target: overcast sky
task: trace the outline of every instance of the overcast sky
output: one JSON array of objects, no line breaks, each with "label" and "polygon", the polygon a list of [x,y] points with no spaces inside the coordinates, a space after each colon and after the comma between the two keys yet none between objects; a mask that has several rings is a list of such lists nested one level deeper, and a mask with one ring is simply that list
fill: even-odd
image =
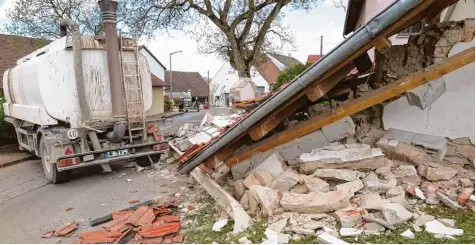
[{"label": "overcast sky", "polygon": [[[304,11],[286,11],[285,23],[289,26],[295,37],[296,43],[296,51],[292,52],[291,55],[304,63],[309,54],[319,54],[320,36],[324,34],[324,53],[330,50],[343,40],[342,33],[345,16],[345,11],[341,8],[336,8],[330,0],[326,0],[314,9],[308,12]],[[200,72],[204,77],[209,70],[211,79],[221,66],[223,62],[213,55],[202,55],[197,52],[197,44],[194,39],[180,32],[173,32],[172,36],[164,35],[157,35],[154,40],[149,41],[146,45],[165,66],[169,69],[169,53],[180,50],[184,53],[174,54],[172,62],[173,70],[188,71],[195,71]],[[14,0],[0,0],[0,25],[3,26],[8,20],[5,16],[5,12],[11,5]],[[284,49],[282,54],[286,55],[290,54]]]}]

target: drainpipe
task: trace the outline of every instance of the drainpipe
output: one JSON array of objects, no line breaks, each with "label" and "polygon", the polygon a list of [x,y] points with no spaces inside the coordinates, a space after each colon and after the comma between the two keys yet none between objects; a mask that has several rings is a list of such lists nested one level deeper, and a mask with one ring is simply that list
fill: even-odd
[{"label": "drainpipe", "polygon": [[66,36],[67,27],[69,27],[71,32],[73,48],[74,71],[75,73],[75,81],[77,89],[77,92],[79,107],[81,114],[81,119],[82,123],[83,123],[90,118],[90,112],[89,107],[86,100],[86,96],[83,78],[82,54],[81,35],[77,23],[72,20],[68,18],[64,18],[60,25],[60,36],[62,37]]},{"label": "drainpipe", "polygon": [[98,2],[102,15],[102,19],[104,26],[104,30],[106,42],[106,46],[108,65],[110,85],[111,97],[112,111],[113,117],[125,117],[124,90],[121,75],[121,69],[119,57],[119,49],[117,31],[117,9],[118,3],[114,0],[99,0]]}]

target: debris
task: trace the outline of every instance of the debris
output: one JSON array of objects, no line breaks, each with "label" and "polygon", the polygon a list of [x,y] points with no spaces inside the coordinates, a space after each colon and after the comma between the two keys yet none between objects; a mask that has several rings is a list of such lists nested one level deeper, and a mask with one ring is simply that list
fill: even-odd
[{"label": "debris", "polygon": [[369,180],[364,183],[366,191],[380,193],[386,193],[389,189],[389,185],[379,180],[373,181],[375,180]]},{"label": "debris", "polygon": [[407,184],[412,183],[418,185],[421,181],[420,177],[417,172],[417,171],[414,166],[408,165],[401,165],[393,170],[392,172],[395,176],[400,184]]},{"label": "debris", "polygon": [[271,224],[267,229],[274,230],[272,231],[278,232],[282,232],[282,231],[286,226],[288,222],[288,218],[283,218]]},{"label": "debris", "polygon": [[394,225],[402,223],[412,218],[412,213],[405,209],[401,204],[397,203],[390,203],[383,206],[382,212],[385,218],[390,225]]},{"label": "debris", "polygon": [[68,212],[74,209],[71,207],[69,207],[64,210],[67,212]]},{"label": "debris", "polygon": [[318,178],[311,176],[306,176],[304,179],[304,184],[310,192],[325,192],[329,191],[329,184],[326,182]]},{"label": "debris", "polygon": [[279,203],[282,197],[282,193],[278,191],[268,187],[253,185],[250,189],[251,192],[254,197],[261,204],[263,208],[264,214],[268,215],[269,217],[273,216],[273,215],[277,208],[279,208]]},{"label": "debris", "polygon": [[343,209],[345,210],[339,210],[334,212],[334,216],[336,217],[337,221],[339,221],[342,228],[352,228],[358,226],[359,226],[363,223],[362,214],[363,212],[365,215],[365,210],[347,210]]},{"label": "debris", "polygon": [[276,153],[274,153],[265,160],[259,165],[256,168],[256,170],[262,170],[266,171],[271,174],[274,178],[276,178],[284,171],[283,168],[283,161],[280,155]]},{"label": "debris", "polygon": [[464,206],[468,201],[470,197],[474,191],[474,189],[472,188],[465,188],[459,196],[458,195],[457,201],[459,205]]},{"label": "debris", "polygon": [[244,237],[243,237],[239,239],[238,240],[239,243],[242,244],[253,244],[252,240],[251,242],[246,236]]},{"label": "debris", "polygon": [[345,183],[337,185],[336,188],[336,190],[341,191],[339,190],[346,191],[352,195],[356,192],[364,188],[364,185],[361,180],[356,180],[354,181]]},{"label": "debris", "polygon": [[419,226],[419,227],[424,225],[426,223],[435,219],[435,217],[431,215],[427,215],[425,214],[419,217],[419,218],[415,220],[415,225]]},{"label": "debris", "polygon": [[120,178],[126,175],[126,173],[121,173],[118,177]]},{"label": "debris", "polygon": [[415,234],[413,232],[412,233],[410,229],[407,229],[407,230],[400,234],[402,236],[410,239],[414,239],[415,238]]},{"label": "debris", "polygon": [[418,225],[414,224],[413,223],[412,227],[415,232],[421,232],[422,230]]},{"label": "debris", "polygon": [[332,211],[336,210],[341,209],[349,205],[350,196],[347,192],[343,191],[330,191],[332,192],[323,193],[315,192],[307,194],[299,194],[286,192],[284,193],[280,203],[283,208],[287,210],[295,212],[308,213],[320,213]]},{"label": "debris", "polygon": [[290,191],[291,193],[306,194],[308,191],[307,187],[303,184],[296,184],[295,186],[290,189]]},{"label": "debris", "polygon": [[250,174],[244,179],[243,184],[245,186],[249,189],[252,187],[250,186],[257,185],[261,185],[261,183],[258,179],[254,174]]},{"label": "debris", "polygon": [[62,226],[58,228],[54,231],[54,235],[57,237],[61,236],[65,236],[72,232],[73,231],[77,229],[78,223],[76,222],[69,222],[71,223],[67,223]]},{"label": "debris", "polygon": [[198,168],[195,168],[191,173],[192,177],[212,196],[221,208],[226,211],[231,218],[235,221],[233,232],[233,234],[236,234],[246,230],[253,223],[251,218],[237,201],[228,193],[220,186]]},{"label": "debris", "polygon": [[474,184],[470,179],[464,178],[460,178],[462,179],[459,179],[463,186],[466,187],[471,187],[473,186],[474,188]]},{"label": "debris", "polygon": [[254,170],[252,174],[258,179],[261,184],[261,185],[266,186],[270,186],[273,181],[274,181],[274,177],[269,173],[267,171],[261,170]]},{"label": "debris", "polygon": [[382,232],[383,232],[387,229],[386,228],[378,223],[374,222],[364,223],[364,229],[368,231],[372,231],[377,233]]},{"label": "debris", "polygon": [[405,192],[404,188],[402,186],[399,186],[389,189],[387,193],[385,194],[389,197],[400,195]]},{"label": "debris", "polygon": [[245,187],[243,183],[243,180],[238,180],[233,183],[235,199],[240,200],[245,192]]},{"label": "debris", "polygon": [[222,228],[227,225],[228,221],[228,219],[223,219],[221,220],[220,220],[214,223],[213,227],[212,228],[213,231],[221,231]]},{"label": "debris", "polygon": [[358,179],[358,174],[356,171],[343,169],[319,169],[314,172],[314,176],[323,179],[337,180],[350,182]]},{"label": "debris", "polygon": [[132,180],[131,179],[127,179],[126,182],[132,182]]},{"label": "debris", "polygon": [[419,166],[418,167],[418,174],[426,179],[431,181],[444,180],[448,180],[455,176],[457,172],[457,170],[449,167],[445,167],[441,166],[435,168],[429,166],[421,165]]},{"label": "debris", "polygon": [[277,235],[278,244],[288,244],[290,239],[291,235],[287,234],[279,233]]},{"label": "debris", "polygon": [[359,229],[353,228],[341,228],[339,232],[340,232],[340,236],[345,237],[354,236],[358,236],[364,231]]},{"label": "debris", "polygon": [[327,125],[322,128],[322,131],[325,136],[328,140],[329,142],[333,142],[341,139],[344,137],[352,136],[356,133],[355,129],[355,125],[352,119],[348,116],[339,120]]},{"label": "debris", "polygon": [[272,188],[280,191],[283,192],[287,191],[297,184],[300,178],[299,174],[293,171],[284,171],[279,175],[278,175],[270,186]]},{"label": "debris", "polygon": [[364,193],[361,197],[361,204],[360,208],[368,210],[381,210],[383,206],[389,203],[389,201],[385,199],[382,199],[378,193]]},{"label": "debris", "polygon": [[455,220],[451,219],[447,219],[439,218],[440,219],[436,219],[444,225],[448,227],[454,228],[455,226]]},{"label": "debris", "polygon": [[439,191],[436,191],[436,194],[439,200],[444,204],[449,207],[453,209],[458,209],[462,208],[458,203],[450,199],[450,198]]},{"label": "debris", "polygon": [[463,235],[464,231],[462,229],[458,229],[447,227],[437,220],[433,220],[426,223],[425,224],[425,231],[431,233],[435,234],[452,235]]},{"label": "debris", "polygon": [[141,201],[136,199],[135,200],[131,200],[130,199],[129,204],[133,204],[138,203]]},{"label": "debris", "polygon": [[326,232],[323,233],[318,235],[317,238],[319,242],[327,244],[348,244],[348,243],[335,237],[331,235]]},{"label": "debris", "polygon": [[53,229],[52,231],[48,231],[42,234],[41,238],[48,239],[52,237],[55,232]]},{"label": "debris", "polygon": [[142,167],[138,165],[136,165],[136,171],[138,172],[142,172],[140,171],[144,170],[144,167]]},{"label": "debris", "polygon": [[362,215],[362,218],[367,221],[374,222],[383,226],[386,228],[391,229],[389,230],[394,230],[395,228],[394,226],[383,220],[378,218],[375,218],[367,214],[366,215]]},{"label": "debris", "polygon": [[310,153],[302,153],[298,161],[302,162],[300,169],[302,173],[311,173],[320,168],[330,168],[365,169],[369,169],[373,170],[384,166],[384,159],[382,151],[378,148],[372,148],[368,145],[362,144],[350,144],[346,145],[339,145],[342,147],[326,147],[315,149]]},{"label": "debris", "polygon": [[423,192],[420,188],[416,187],[411,184],[406,184],[402,186],[404,187],[404,189],[410,194],[414,196],[420,198],[418,199],[424,200],[426,199]]}]

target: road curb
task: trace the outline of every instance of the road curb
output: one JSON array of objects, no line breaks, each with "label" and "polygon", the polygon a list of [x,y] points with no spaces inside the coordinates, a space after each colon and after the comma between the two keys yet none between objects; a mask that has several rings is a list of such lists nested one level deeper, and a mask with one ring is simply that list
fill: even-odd
[{"label": "road curb", "polygon": [[24,161],[29,160],[37,157],[33,155],[28,155],[30,156],[26,156],[21,158],[6,162],[2,163],[0,163],[0,168],[2,168],[10,166],[15,164],[20,163]]}]

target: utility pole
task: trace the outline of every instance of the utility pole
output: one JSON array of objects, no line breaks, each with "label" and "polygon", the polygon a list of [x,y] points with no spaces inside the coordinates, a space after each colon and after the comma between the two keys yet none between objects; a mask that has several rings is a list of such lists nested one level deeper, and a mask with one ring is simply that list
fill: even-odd
[{"label": "utility pole", "polygon": [[322,59],[323,53],[323,35],[321,35],[320,40],[320,56]]},{"label": "utility pole", "polygon": [[172,55],[177,53],[181,53],[183,51],[179,50],[181,51],[177,51],[170,53],[169,57],[170,67],[170,100],[174,99],[172,97],[173,80],[172,79],[173,76],[172,75]]}]

